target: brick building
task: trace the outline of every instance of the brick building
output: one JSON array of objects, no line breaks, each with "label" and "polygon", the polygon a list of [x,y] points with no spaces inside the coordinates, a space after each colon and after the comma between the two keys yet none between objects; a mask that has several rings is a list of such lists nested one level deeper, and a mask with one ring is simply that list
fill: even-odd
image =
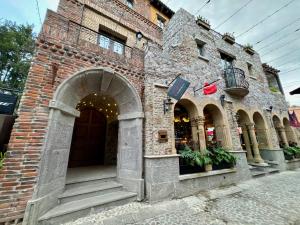
[{"label": "brick building", "polygon": [[[224,36],[195,22],[195,18],[184,10],[180,10],[175,14],[159,0],[99,0],[60,0],[57,12],[48,11],[40,34],[36,43],[36,51],[18,112],[19,116],[14,126],[4,167],[0,172],[0,224],[21,221],[25,224],[55,224],[82,216],[90,212],[130,201],[147,199],[151,202],[190,195],[204,189],[237,182],[251,177],[248,163],[267,168],[269,162],[281,171],[297,165],[286,164],[279,143],[287,146],[289,141],[300,142],[288,122],[287,105],[282,93],[277,70],[262,64],[257,53],[247,53],[242,46],[225,40]],[[189,139],[193,141],[195,150],[203,150],[215,140],[239,157],[236,168],[182,175],[179,167],[178,142],[176,113],[184,114],[189,130]],[[197,87],[217,79],[218,93],[206,97],[200,92],[194,92],[192,88],[164,114],[164,101],[167,97],[168,83],[179,74],[191,83],[191,87]],[[231,65],[231,71],[221,65]],[[270,86],[280,90],[271,92]]]}]

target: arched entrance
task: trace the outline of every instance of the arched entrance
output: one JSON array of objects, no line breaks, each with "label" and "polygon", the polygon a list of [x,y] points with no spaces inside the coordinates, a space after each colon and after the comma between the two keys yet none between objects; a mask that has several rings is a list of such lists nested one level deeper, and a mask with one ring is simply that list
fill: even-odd
[{"label": "arched entrance", "polygon": [[272,119],[275,131],[276,131],[277,136],[280,148],[285,148],[283,147],[288,146],[288,143],[286,135],[285,130],[278,116],[274,115]]},{"label": "arched entrance", "polygon": [[297,145],[297,139],[294,132],[292,126],[291,128],[290,123],[288,119],[286,118],[283,119],[283,124],[285,131],[288,143],[289,146],[293,146]]},{"label": "arched entrance", "polygon": [[259,147],[259,149],[270,149],[269,144],[265,122],[261,114],[257,112],[256,111],[253,115],[253,119],[255,126],[255,132],[257,139]]},{"label": "arched entrance", "polygon": [[74,127],[71,147],[69,157],[69,167],[71,168],[83,166],[112,165],[116,165],[117,153],[118,123],[118,107],[113,98],[95,93],[93,93],[82,99],[75,108],[80,112],[80,117],[76,118]]},{"label": "arched entrance", "polygon": [[191,149],[199,151],[200,147],[198,131],[198,115],[197,110],[194,104],[190,101],[186,99],[181,99],[183,100],[178,101],[175,106],[174,109],[174,123],[175,143],[175,147],[178,153],[183,147],[186,143]]},{"label": "arched entrance", "polygon": [[[83,133],[86,126],[97,131],[95,135],[99,138],[98,132],[103,129],[104,123],[103,115],[98,114],[101,112],[91,105],[96,103],[92,101],[90,107],[83,110],[81,115],[78,103],[96,94],[101,97],[107,96],[114,100],[117,105],[118,113],[117,117],[118,123],[118,129],[114,133],[114,142],[117,143],[117,180],[128,190],[138,194],[138,199],[142,199],[144,190],[142,174],[143,170],[142,130],[143,124],[143,112],[141,100],[138,93],[128,80],[121,75],[116,73],[112,69],[104,68],[96,68],[82,71],[65,80],[57,89],[52,100],[49,105],[49,119],[47,132],[41,160],[39,177],[32,202],[35,208],[32,210],[30,205],[28,209],[30,211],[34,210],[35,216],[40,216],[48,210],[56,205],[58,201],[58,197],[62,194],[65,187],[66,177],[69,161],[69,157],[73,157],[69,150],[75,145],[76,139],[79,140],[81,135],[87,136],[88,140],[96,141],[88,146],[97,146],[97,151],[104,145],[102,141],[100,142],[90,134],[90,135],[73,133],[76,117],[78,125],[85,120],[80,129]],[[87,124],[87,118],[93,122]],[[106,127],[109,122],[106,117]],[[97,127],[91,127],[94,123]],[[106,137],[106,143],[110,139]],[[89,156],[87,162],[92,158]],[[102,163],[97,161],[92,163]],[[83,143],[87,144],[87,140]]]},{"label": "arched entrance", "polygon": [[244,148],[247,152],[247,158],[248,162],[253,162],[262,163],[264,162],[260,155],[258,143],[255,131],[254,123],[252,123],[248,114],[243,110],[238,110],[237,115],[238,115],[238,119],[240,138],[241,143],[243,150]]},{"label": "arched entrance", "polygon": [[212,104],[209,104],[204,107],[203,112],[205,120],[204,125],[205,134],[206,138],[206,145],[208,148],[216,146],[221,146],[227,148],[229,147],[228,141],[229,137],[229,134],[226,126],[224,123],[223,116],[220,110],[217,106]]}]

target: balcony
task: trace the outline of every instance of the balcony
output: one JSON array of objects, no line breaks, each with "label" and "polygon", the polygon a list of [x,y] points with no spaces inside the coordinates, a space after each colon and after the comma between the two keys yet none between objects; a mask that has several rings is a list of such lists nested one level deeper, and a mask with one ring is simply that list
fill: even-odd
[{"label": "balcony", "polygon": [[244,71],[238,68],[226,68],[224,72],[225,80],[225,84],[226,86],[225,90],[228,94],[240,97],[242,97],[246,96],[249,92],[249,84],[246,80]]}]

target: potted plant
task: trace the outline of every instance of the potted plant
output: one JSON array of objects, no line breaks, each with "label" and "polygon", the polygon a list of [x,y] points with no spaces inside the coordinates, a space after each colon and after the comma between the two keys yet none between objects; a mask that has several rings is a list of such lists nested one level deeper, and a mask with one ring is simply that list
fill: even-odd
[{"label": "potted plant", "polygon": [[222,39],[231,44],[234,44],[235,42],[235,38],[233,34],[233,33],[226,32],[225,34],[224,32]]},{"label": "potted plant", "polygon": [[233,168],[236,164],[236,158],[234,155],[223,148],[221,147],[217,147],[212,149],[212,160],[214,167],[214,169],[218,169]]},{"label": "potted plant", "polygon": [[196,22],[198,25],[203,27],[204,29],[209,30],[210,30],[210,22],[206,19],[203,17],[199,15],[196,20]]},{"label": "potted plant", "polygon": [[252,45],[248,43],[248,45],[247,43],[244,47],[244,49],[248,54],[253,55],[255,54],[255,52]]}]

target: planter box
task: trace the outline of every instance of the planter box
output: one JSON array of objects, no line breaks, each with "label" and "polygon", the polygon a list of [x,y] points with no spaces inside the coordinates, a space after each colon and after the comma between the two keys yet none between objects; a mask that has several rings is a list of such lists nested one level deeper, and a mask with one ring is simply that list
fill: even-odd
[{"label": "planter box", "polygon": [[246,51],[248,54],[253,55],[255,54],[255,52],[252,48],[246,47],[245,46],[244,51]]},{"label": "planter box", "polygon": [[197,20],[196,22],[198,25],[203,27],[204,29],[209,30],[210,30],[210,24],[207,23],[201,20]]},{"label": "planter box", "polygon": [[234,168],[235,167],[231,164],[229,164],[225,162],[222,163],[218,164],[220,165],[213,165],[213,170],[217,170],[228,169]]},{"label": "planter box", "polygon": [[195,173],[205,172],[205,168],[197,166],[192,167],[194,166],[184,165],[180,165],[180,175],[186,174],[190,174]]},{"label": "planter box", "polygon": [[225,34],[226,35],[223,35],[222,39],[229,43],[230,44],[234,44],[235,42],[235,38]]}]

